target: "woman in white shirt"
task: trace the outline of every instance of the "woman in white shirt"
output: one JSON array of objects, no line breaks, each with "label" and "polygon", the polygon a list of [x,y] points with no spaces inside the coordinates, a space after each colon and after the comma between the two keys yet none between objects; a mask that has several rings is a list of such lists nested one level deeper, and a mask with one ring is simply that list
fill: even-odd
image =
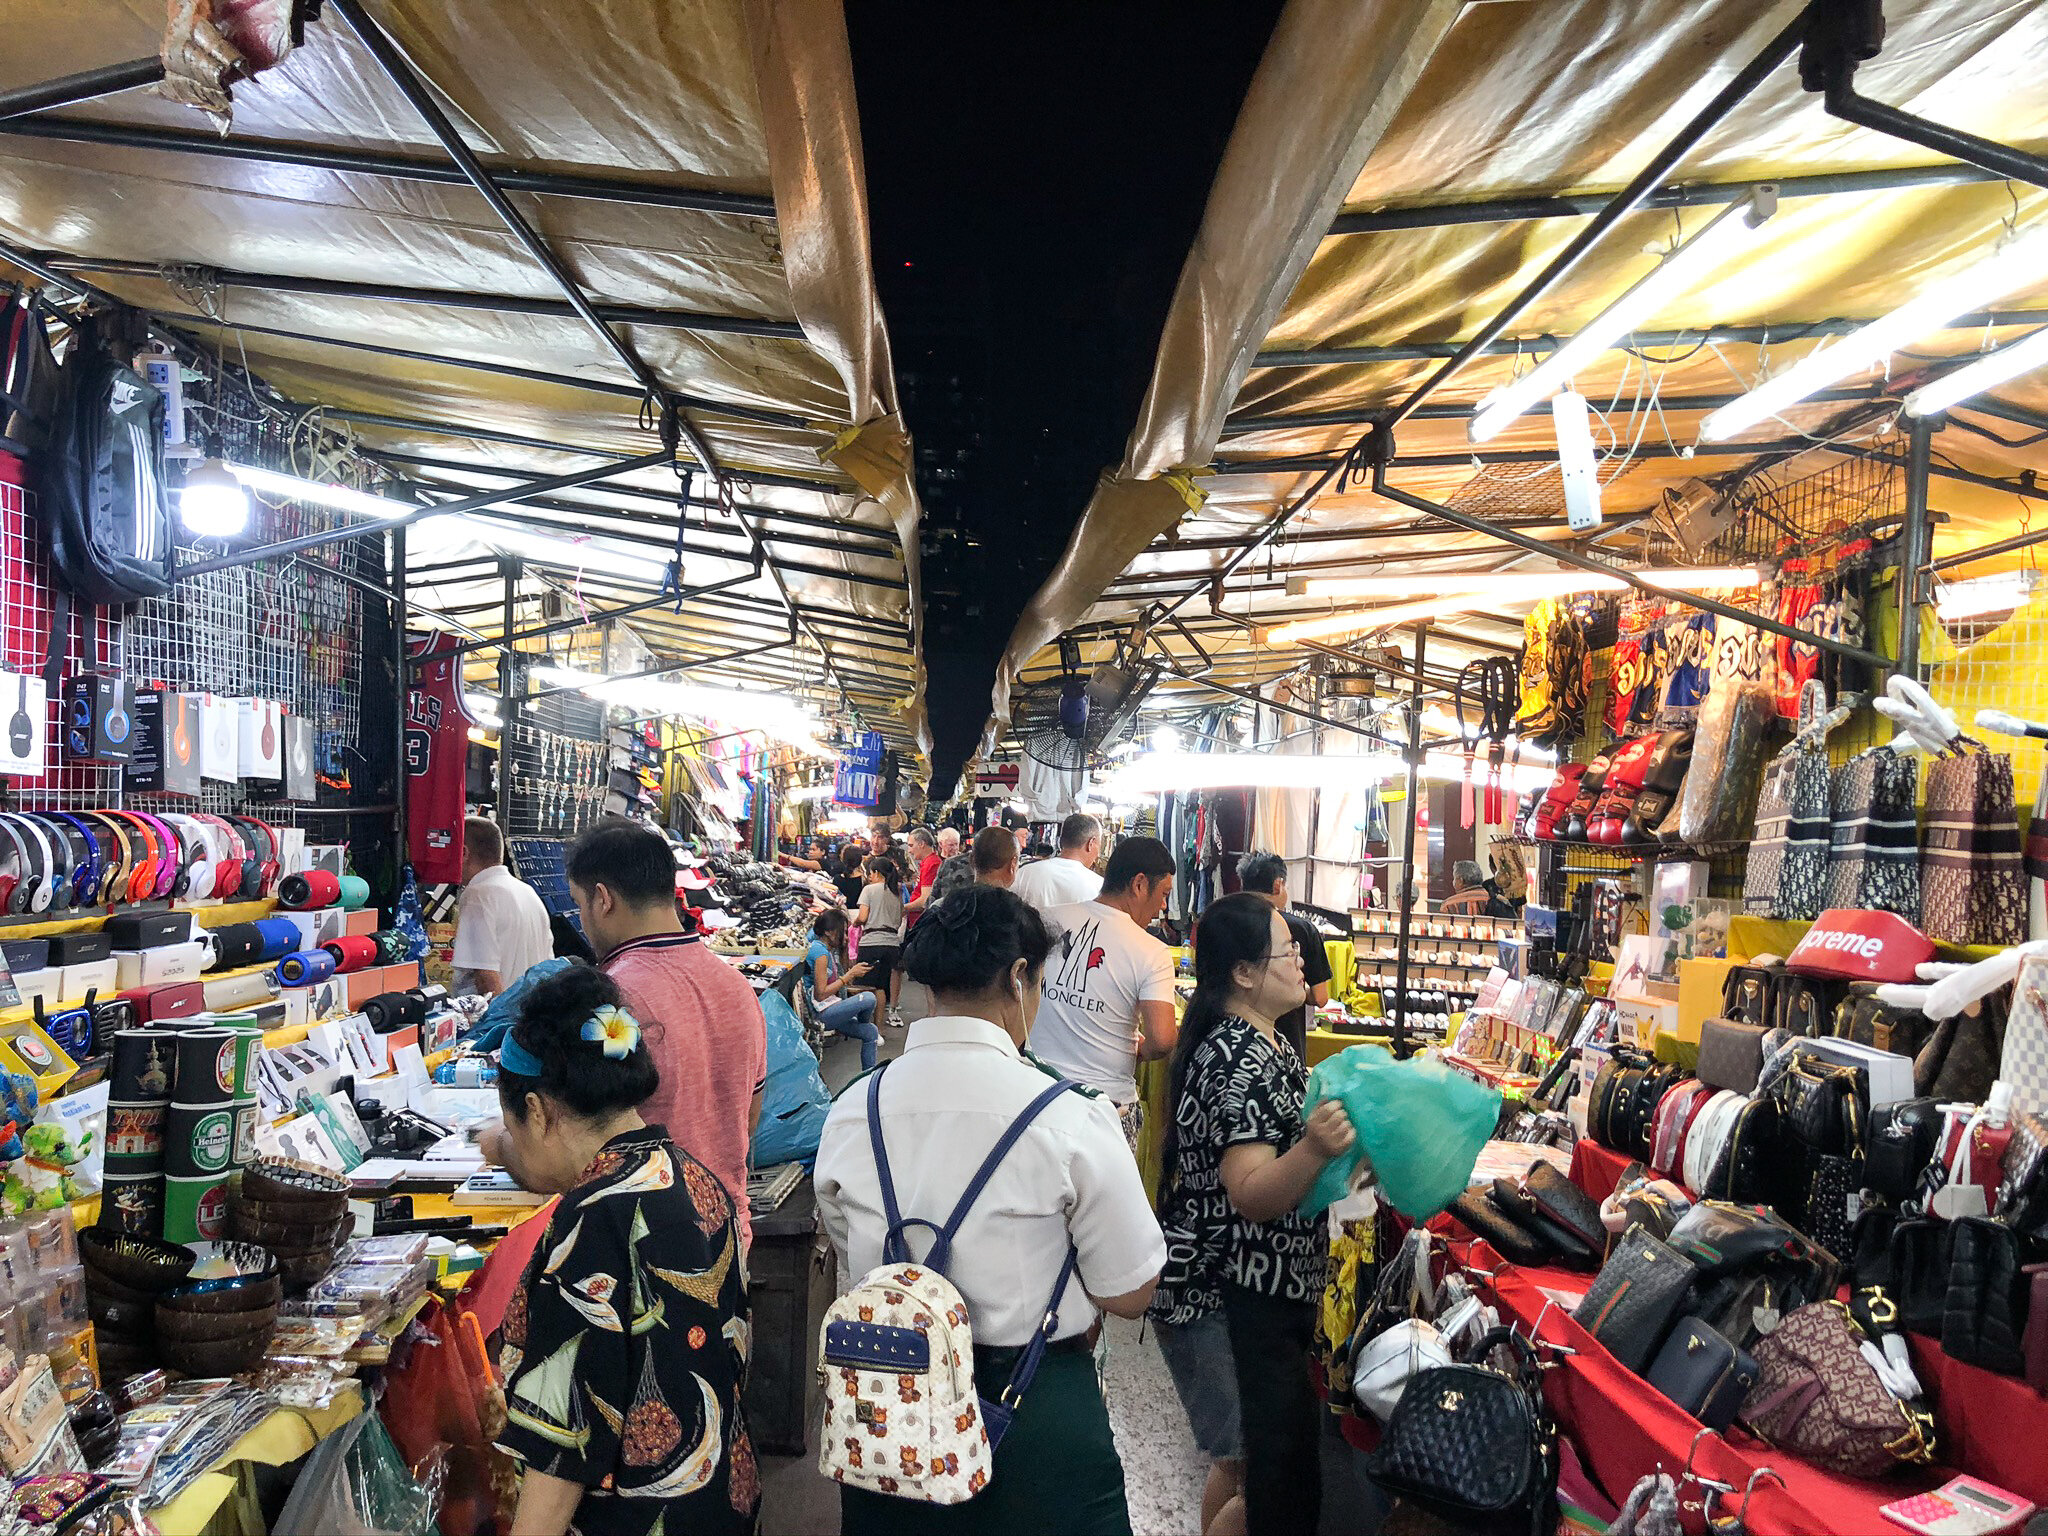
[{"label": "woman in white shirt", "polygon": [[[943,1507],[842,1487],[842,1530],[847,1533],[1002,1532],[1129,1536],[1124,1482],[1092,1358],[1101,1310],[1132,1319],[1144,1314],[1166,1251],[1112,1105],[1086,1091],[1061,1094],[1037,1116],[998,1167],[955,1236],[946,1274],[968,1305],[975,1341],[975,1378],[984,1397],[999,1396],[1021,1350],[1037,1329],[1070,1248],[1079,1255],[1076,1271],[1059,1298],[1051,1344],[995,1456],[989,1485],[965,1503]],[[1039,1002],[1040,974],[1054,939],[1040,915],[1005,889],[972,885],[926,913],[906,944],[902,964],[935,996],[936,1014],[911,1024],[902,1056],[881,1069],[880,1118],[903,1217],[943,1221],[988,1153],[1053,1076],[1021,1053]],[[881,1264],[887,1224],[870,1136],[866,1085],[840,1096],[826,1121],[816,1165],[816,1198],[846,1279],[858,1278]],[[929,1237],[920,1227],[910,1241],[919,1257]]]}]

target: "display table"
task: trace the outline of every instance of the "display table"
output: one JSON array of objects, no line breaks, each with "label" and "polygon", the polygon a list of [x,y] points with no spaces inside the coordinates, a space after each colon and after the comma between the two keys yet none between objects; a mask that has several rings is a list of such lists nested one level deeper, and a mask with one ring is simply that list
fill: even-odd
[{"label": "display table", "polygon": [[228,1450],[212,1470],[198,1478],[172,1501],[149,1512],[163,1536],[219,1536],[223,1531],[261,1532],[260,1520],[255,1518],[253,1496],[247,1502],[251,1513],[240,1518],[222,1513],[231,1499],[246,1491],[253,1466],[283,1466],[309,1453],[315,1445],[357,1417],[365,1408],[362,1385],[351,1382],[328,1408],[309,1411],[282,1409],[269,1415]]}]

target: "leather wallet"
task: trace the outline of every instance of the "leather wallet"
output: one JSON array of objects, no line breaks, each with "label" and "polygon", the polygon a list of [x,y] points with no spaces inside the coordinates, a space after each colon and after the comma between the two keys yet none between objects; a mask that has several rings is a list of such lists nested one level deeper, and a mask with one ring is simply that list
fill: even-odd
[{"label": "leather wallet", "polygon": [[1754,1092],[1761,1068],[1764,1026],[1723,1018],[1710,1018],[1703,1022],[1697,1072],[1700,1080],[1712,1087],[1746,1093]]},{"label": "leather wallet", "polygon": [[1685,1308],[1698,1273],[1690,1261],[1640,1227],[1632,1227],[1620,1238],[1573,1317],[1630,1370],[1641,1374]]},{"label": "leather wallet", "polygon": [[1598,1204],[1548,1162],[1537,1159],[1527,1171],[1523,1183],[1528,1195],[1548,1218],[1574,1235],[1594,1256],[1604,1251],[1608,1235],[1601,1221]]},{"label": "leather wallet", "polygon": [[1726,1431],[1760,1373],[1758,1362],[1697,1316],[1681,1318],[1659,1350],[1646,1376],[1650,1383],[1703,1424],[1717,1431]]},{"label": "leather wallet", "polygon": [[1497,1177],[1493,1184],[1490,1198],[1498,1209],[1548,1251],[1551,1261],[1589,1270],[1598,1267],[1605,1244],[1591,1245],[1550,1217],[1529,1191],[1516,1181]]},{"label": "leather wallet", "polygon": [[1456,1219],[1512,1264],[1546,1266],[1553,1259],[1550,1250],[1492,1202],[1489,1196],[1476,1189],[1468,1189],[1452,1201],[1447,1210]]}]

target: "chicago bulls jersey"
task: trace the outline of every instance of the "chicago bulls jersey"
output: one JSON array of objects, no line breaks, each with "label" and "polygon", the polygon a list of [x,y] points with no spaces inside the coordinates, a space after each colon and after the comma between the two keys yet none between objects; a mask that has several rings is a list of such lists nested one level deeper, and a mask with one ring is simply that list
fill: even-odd
[{"label": "chicago bulls jersey", "polygon": [[1045,915],[1058,936],[1042,973],[1040,1006],[1028,1043],[1033,1055],[1064,1076],[1095,1088],[1121,1106],[1136,1100],[1135,1071],[1140,1002],[1173,1002],[1174,969],[1170,948],[1143,930],[1126,913],[1095,900],[1055,907]]},{"label": "chicago bulls jersey", "polygon": [[[469,728],[474,724],[463,703],[460,682],[460,658],[436,660],[419,669],[410,669],[402,761],[407,780],[407,854],[422,885],[455,883],[461,878],[463,820],[466,812],[465,775]],[[410,642],[407,655],[416,657],[448,648],[455,642],[439,632]]]}]

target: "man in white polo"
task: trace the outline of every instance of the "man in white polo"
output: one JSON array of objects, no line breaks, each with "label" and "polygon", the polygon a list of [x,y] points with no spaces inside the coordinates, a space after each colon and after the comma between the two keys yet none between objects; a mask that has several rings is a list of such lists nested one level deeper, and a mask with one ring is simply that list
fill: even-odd
[{"label": "man in white polo", "polygon": [[1103,878],[1093,870],[1102,850],[1102,828],[1098,818],[1079,812],[1066,818],[1061,825],[1061,851],[1055,856],[1020,867],[1012,887],[1015,894],[1043,913],[1077,902],[1092,900],[1103,888]]}]

